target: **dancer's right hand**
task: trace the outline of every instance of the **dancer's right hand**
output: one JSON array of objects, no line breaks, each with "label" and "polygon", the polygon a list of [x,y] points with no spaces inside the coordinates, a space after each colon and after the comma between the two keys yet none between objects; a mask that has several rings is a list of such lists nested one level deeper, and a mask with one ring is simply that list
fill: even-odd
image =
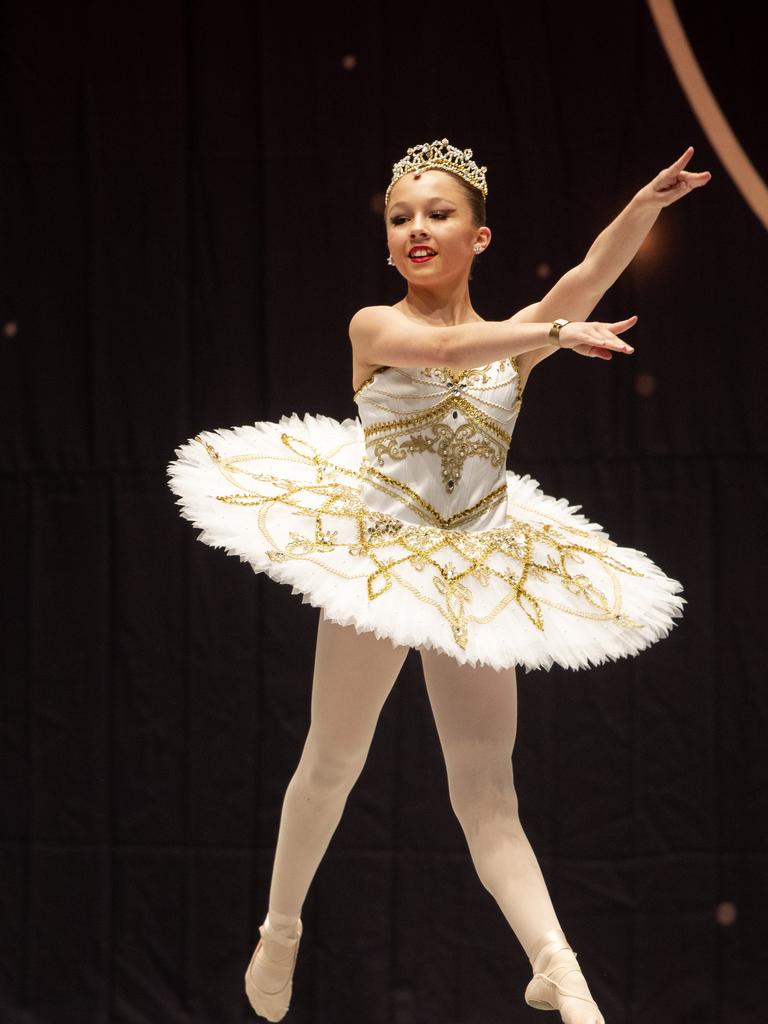
[{"label": "dancer's right hand", "polygon": [[635,314],[627,319],[613,323],[591,322],[571,322],[560,328],[559,339],[561,348],[568,348],[584,356],[611,359],[613,351],[629,354],[635,349],[616,335],[634,326],[638,318]]}]

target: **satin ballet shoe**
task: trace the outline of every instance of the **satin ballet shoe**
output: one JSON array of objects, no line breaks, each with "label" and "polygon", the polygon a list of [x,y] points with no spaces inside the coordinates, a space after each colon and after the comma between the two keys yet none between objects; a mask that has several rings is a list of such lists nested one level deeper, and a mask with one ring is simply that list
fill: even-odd
[{"label": "satin ballet shoe", "polygon": [[[256,1013],[271,1022],[277,1022],[283,1019],[289,1008],[292,992],[292,981],[297,959],[298,950],[303,930],[301,919],[297,921],[296,934],[293,938],[288,938],[276,932],[268,925],[268,918],[259,928],[261,937],[245,973],[245,990],[250,1003]],[[267,954],[272,943],[293,950],[293,954],[287,954],[280,960],[271,959]]]},{"label": "satin ballet shoe", "polygon": [[[584,1024],[606,1024],[595,1000],[563,985],[563,979],[570,973],[582,973],[576,961],[577,955],[567,942],[563,933],[558,929],[552,929],[545,934],[531,960],[534,974],[525,991],[525,1002],[533,1008],[550,1011],[561,1010],[560,1002],[563,996],[580,1000],[593,1008],[593,1016],[588,1020],[584,1016]],[[546,951],[547,956],[543,958],[544,971],[536,971],[535,966],[542,958],[542,954]],[[570,955],[557,956],[561,953]]]}]

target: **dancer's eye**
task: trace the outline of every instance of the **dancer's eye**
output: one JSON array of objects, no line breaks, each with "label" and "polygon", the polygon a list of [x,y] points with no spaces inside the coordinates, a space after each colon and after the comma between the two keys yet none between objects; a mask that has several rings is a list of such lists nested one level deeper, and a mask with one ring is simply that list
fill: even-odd
[{"label": "dancer's eye", "polygon": [[[434,211],[429,216],[436,217],[440,219],[446,219],[447,215],[447,211]],[[395,225],[406,219],[403,215],[396,215],[391,218],[391,223]]]}]

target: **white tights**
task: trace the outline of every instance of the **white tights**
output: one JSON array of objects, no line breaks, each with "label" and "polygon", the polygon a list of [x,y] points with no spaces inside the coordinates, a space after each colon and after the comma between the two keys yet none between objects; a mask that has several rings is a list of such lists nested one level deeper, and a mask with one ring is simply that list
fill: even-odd
[{"label": "white tights", "polygon": [[[515,668],[499,672],[488,667],[461,665],[448,656],[425,648],[420,651],[426,685],[446,766],[451,804],[466,837],[470,854],[482,885],[491,893],[530,960],[542,933],[560,927],[540,867],[520,823],[511,763],[518,715]],[[349,794],[363,769],[381,709],[400,671],[409,649],[327,620],[320,611],[311,703],[311,723],[301,758],[286,791],[281,815],[268,907],[275,918],[300,916],[307,891],[339,822]]]}]

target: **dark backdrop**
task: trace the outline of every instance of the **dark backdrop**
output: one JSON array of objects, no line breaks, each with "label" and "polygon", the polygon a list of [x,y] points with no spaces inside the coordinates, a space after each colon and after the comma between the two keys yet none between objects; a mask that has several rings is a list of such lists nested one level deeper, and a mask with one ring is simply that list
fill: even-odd
[{"label": "dark backdrop", "polygon": [[[635,657],[587,671],[520,671],[520,729],[514,762],[523,818],[559,914],[608,1022],[761,1022],[767,935],[765,508],[768,492],[765,362],[766,237],[690,110],[643,3],[328,4],[309,7],[244,2],[111,4],[10,0],[1,9],[2,615],[0,906],[0,1019],[3,1024],[218,1024],[254,1020],[241,983],[264,914],[281,801],[307,732],[317,610],[239,561],[198,542],[165,483],[175,446],[197,432],[300,412],[354,417],[347,322],[359,306],[400,299],[402,279],[389,267],[379,204],[393,165],[409,145],[445,136],[487,165],[492,246],[473,274],[472,297],[481,316],[500,319],[541,297],[645,182],[694,144],[693,170],[712,170],[711,184],[662,213],[646,245],[593,314],[611,322],[637,312],[633,355],[602,363],[559,354],[534,370],[508,464],[578,505],[621,543],[642,549],[685,586],[686,616],[667,639]],[[522,1001],[530,966],[495,903],[478,881],[448,799],[444,769],[415,651],[384,709],[369,759],[310,891],[290,1021],[329,1024],[503,1024],[535,1018]],[[723,111],[760,174],[768,174],[760,70],[765,29],[740,4],[677,6]]]}]

